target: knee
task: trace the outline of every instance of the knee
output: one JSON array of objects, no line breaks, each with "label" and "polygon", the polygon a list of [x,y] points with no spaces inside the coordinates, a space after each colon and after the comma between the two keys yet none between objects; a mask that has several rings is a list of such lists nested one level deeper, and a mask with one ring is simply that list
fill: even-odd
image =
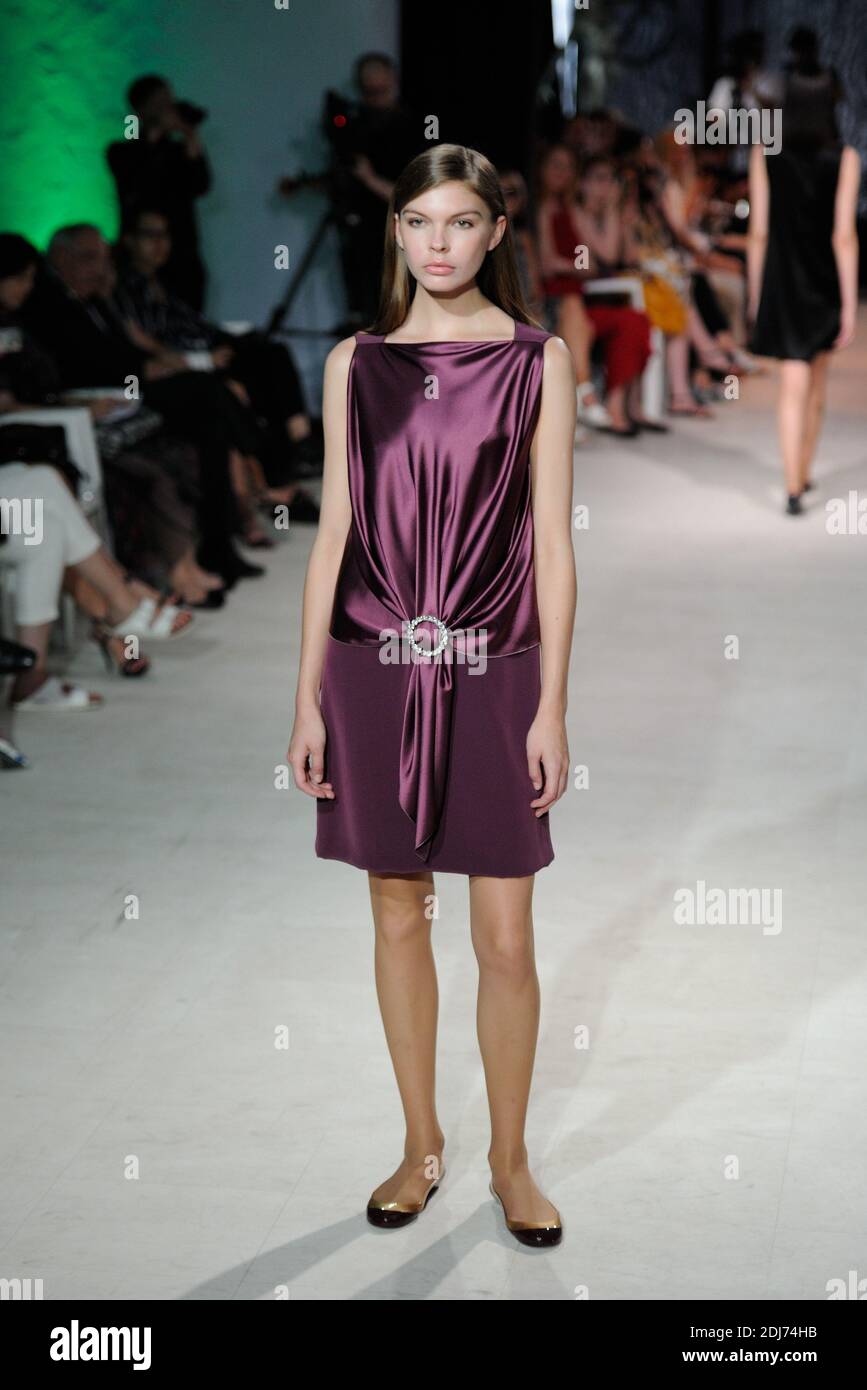
[{"label": "knee", "polygon": [[533,973],[535,966],[531,935],[526,923],[517,919],[513,922],[499,922],[494,928],[474,934],[474,947],[480,970],[492,974],[516,984],[521,984]]},{"label": "knee", "polygon": [[66,499],[72,498],[69,490],[53,466],[46,464],[37,464],[29,467],[28,474],[28,492],[35,497],[40,497],[47,503],[55,502],[61,506]]},{"label": "knee", "polygon": [[391,904],[375,913],[375,931],[378,942],[390,948],[416,944],[421,940],[430,938],[431,921],[426,912],[426,905],[423,899],[397,904]]}]

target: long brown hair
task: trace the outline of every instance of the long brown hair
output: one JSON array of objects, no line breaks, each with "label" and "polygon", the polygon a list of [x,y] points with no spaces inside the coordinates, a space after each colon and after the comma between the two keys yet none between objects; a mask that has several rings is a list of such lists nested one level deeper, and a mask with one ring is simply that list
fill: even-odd
[{"label": "long brown hair", "polygon": [[[498,176],[493,164],[481,153],[465,146],[445,143],[435,145],[416,156],[408,163],[396,180],[389,203],[385,234],[383,269],[378,312],[375,322],[364,331],[385,336],[404,324],[414,297],[416,284],[395,237],[394,219],[413,199],[446,182],[459,181],[468,185],[487,205],[493,221],[507,215]],[[512,227],[507,217],[506,230],[499,244],[487,253],[476,277],[476,284],[483,295],[519,322],[542,328],[528,313],[516,264]]]}]

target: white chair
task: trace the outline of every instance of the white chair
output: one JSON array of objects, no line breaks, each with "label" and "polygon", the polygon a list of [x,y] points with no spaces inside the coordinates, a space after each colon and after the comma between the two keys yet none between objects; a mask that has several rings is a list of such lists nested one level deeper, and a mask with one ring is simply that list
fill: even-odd
[{"label": "white chair", "polygon": [[[84,407],[56,407],[50,406],[15,411],[4,417],[6,424],[29,423],[63,426],[65,432],[68,455],[85,476],[80,480],[78,500],[89,521],[108,544],[111,540],[107,511],[105,505],[103,473],[90,411]],[[0,633],[12,637],[14,632],[15,567],[3,559],[4,547],[0,546]],[[68,650],[74,645],[77,609],[70,594],[62,593],[60,606],[63,643]]]},{"label": "white chair", "polygon": [[[651,354],[642,374],[641,387],[641,405],[643,413],[650,419],[660,419],[664,409],[666,380],[665,369],[665,336],[659,328],[651,327],[650,340]],[[615,276],[585,281],[582,286],[585,296],[618,294],[627,299],[632,308],[645,312],[644,285],[639,277]]]}]

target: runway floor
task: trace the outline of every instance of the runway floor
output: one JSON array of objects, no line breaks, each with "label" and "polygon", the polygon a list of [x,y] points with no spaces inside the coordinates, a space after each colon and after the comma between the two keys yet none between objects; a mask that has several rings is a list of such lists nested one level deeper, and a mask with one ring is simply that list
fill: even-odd
[{"label": "runway floor", "polygon": [[[364,1221],[366,1199],[402,1157],[402,1118],[376,1002],[366,875],[313,855],[315,803],[274,785],[290,731],[299,639],[301,589],[312,530],[298,527],[267,560],[268,577],[240,585],[224,614],[199,614],[187,639],[151,647],[154,669],[144,681],[107,680],[96,648],[84,642],[68,670],[108,697],[96,714],[19,717],[16,734],[34,766],[0,778],[4,812],[0,1186],[0,1276],[42,1278],[45,1299],[223,1299],[383,1300],[614,1299],[827,1299],[830,1281],[865,1272],[867,784],[867,534],[829,535],[824,503],[867,486],[867,322],[857,342],[833,367],[829,413],[805,516],[785,517],[772,411],[774,377],[744,382],[741,401],[720,404],[714,422],[678,421],[671,434],[625,443],[598,435],[576,450],[575,502],[589,504],[590,530],[575,531],[579,592],[568,717],[572,763],[589,768],[589,787],[569,790],[551,813],[556,860],[537,876],[534,917],[543,1012],[527,1138],[534,1174],[564,1216],[564,1244],[549,1253],[517,1247],[487,1190],[487,1108],[475,1034],[476,965],[469,938],[466,879],[441,875],[435,945],[440,984],[439,1115],[447,1136],[445,1184],[421,1219],[402,1231],[376,1232]],[[703,883],[708,891],[765,889],[774,919],[680,925],[674,895]],[[138,919],[125,916],[128,894],[139,898]]]}]

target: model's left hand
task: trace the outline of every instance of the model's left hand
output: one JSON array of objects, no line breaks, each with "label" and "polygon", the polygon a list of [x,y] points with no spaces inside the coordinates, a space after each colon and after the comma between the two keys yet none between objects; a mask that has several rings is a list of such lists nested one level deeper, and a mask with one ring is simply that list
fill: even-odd
[{"label": "model's left hand", "polygon": [[527,735],[526,745],[530,778],[534,786],[541,794],[530,803],[537,818],[546,813],[549,809],[565,792],[570,768],[570,756],[564,720],[555,716],[538,713]]},{"label": "model's left hand", "polygon": [[837,337],[832,345],[833,350],[840,350],[849,346],[854,341],[856,326],[856,318],[854,310],[842,309],[840,319],[840,328]]}]

